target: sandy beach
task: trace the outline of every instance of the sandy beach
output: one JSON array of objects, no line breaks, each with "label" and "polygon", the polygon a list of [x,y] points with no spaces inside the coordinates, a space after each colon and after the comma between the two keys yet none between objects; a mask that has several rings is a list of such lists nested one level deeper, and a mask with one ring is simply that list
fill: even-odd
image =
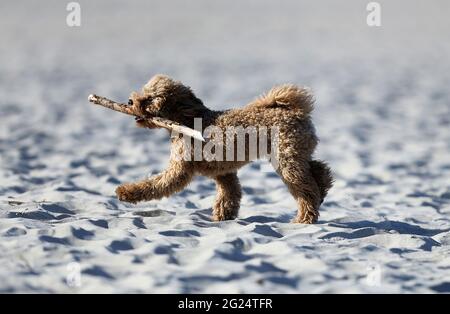
[{"label": "sandy beach", "polygon": [[[382,27],[368,27],[365,1],[282,1],[282,5],[269,1],[166,1],[81,1],[81,27],[66,26],[66,3],[53,0],[29,3],[22,0],[0,4],[0,114],[0,293],[423,293],[450,292],[450,19],[450,5],[444,0],[431,5],[420,1],[380,1],[382,8]],[[316,157],[330,163],[336,182],[321,208],[317,225],[290,224],[296,212],[296,204],[277,174],[260,161],[244,167],[239,173],[244,193],[238,220],[217,223],[210,220],[215,191],[214,181],[199,177],[187,189],[169,198],[132,205],[118,201],[113,192],[118,185],[158,173],[166,167],[169,154],[169,136],[165,130],[136,129],[133,118],[88,104],[87,97],[91,92],[124,102],[155,73],[165,73],[189,85],[209,108],[220,109],[242,106],[279,83],[292,83],[311,87],[317,100],[313,117],[320,141]]]}]

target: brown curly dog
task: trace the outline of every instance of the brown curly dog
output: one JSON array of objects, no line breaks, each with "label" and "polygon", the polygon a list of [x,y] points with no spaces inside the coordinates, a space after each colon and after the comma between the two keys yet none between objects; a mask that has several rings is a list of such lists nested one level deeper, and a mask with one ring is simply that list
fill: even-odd
[{"label": "brown curly dog", "polygon": [[[211,125],[223,129],[230,127],[278,127],[277,139],[275,149],[271,145],[274,141],[269,139],[266,144],[276,151],[276,170],[298,204],[298,212],[293,222],[300,223],[315,223],[319,215],[319,207],[331,186],[333,181],[329,167],[322,161],[312,160],[312,155],[318,142],[310,115],[313,108],[313,100],[311,94],[305,89],[290,85],[284,85],[276,87],[243,108],[223,111],[213,111],[204,106],[201,100],[196,97],[190,88],[164,75],[156,75],[145,85],[140,93],[132,92],[129,102],[141,116],[166,118],[194,129],[194,118],[201,118],[203,131]],[[230,160],[198,160],[194,158],[179,158],[180,154],[184,156],[193,157],[194,150],[182,136],[171,136],[171,157],[168,168],[159,174],[139,182],[123,184],[115,190],[119,200],[133,203],[158,199],[169,196],[184,189],[191,181],[195,175],[203,175],[215,180],[217,188],[217,195],[213,209],[213,219],[217,221],[233,219],[237,218],[241,197],[241,188],[237,174],[238,169],[256,158],[249,153],[248,141],[244,141],[245,149],[245,160],[234,159]],[[236,147],[236,135],[226,136],[225,145]],[[149,120],[137,119],[138,125],[142,127],[155,128]],[[246,139],[251,137],[246,133]],[[208,144],[202,143],[203,147]]]}]

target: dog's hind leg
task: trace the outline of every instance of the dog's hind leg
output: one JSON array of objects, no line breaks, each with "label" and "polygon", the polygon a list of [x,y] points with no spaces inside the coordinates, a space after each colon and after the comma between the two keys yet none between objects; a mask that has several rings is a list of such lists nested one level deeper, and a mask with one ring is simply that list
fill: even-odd
[{"label": "dog's hind leg", "polygon": [[331,169],[329,167],[325,162],[318,160],[309,161],[310,168],[313,176],[319,188],[321,196],[321,203],[322,203],[329,190],[333,184],[333,178],[331,173]]},{"label": "dog's hind leg", "polygon": [[238,177],[236,172],[234,172],[216,176],[215,175],[214,179],[216,183],[217,193],[215,201],[213,208],[213,221],[219,221],[235,219],[237,217],[240,204],[241,197],[242,195],[241,188]]},{"label": "dog's hind leg", "polygon": [[297,202],[299,207],[297,215],[292,222],[297,223],[304,223],[308,224],[315,223],[319,216],[319,208],[321,201],[321,193],[318,185],[313,176],[309,162],[296,158],[288,158],[285,156],[280,161],[277,171],[293,196]]}]

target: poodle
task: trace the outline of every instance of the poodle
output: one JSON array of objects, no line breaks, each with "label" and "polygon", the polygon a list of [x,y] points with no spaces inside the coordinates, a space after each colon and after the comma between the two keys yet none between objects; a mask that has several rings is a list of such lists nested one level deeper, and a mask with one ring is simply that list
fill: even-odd
[{"label": "poodle", "polygon": [[[311,112],[313,108],[313,98],[307,89],[288,84],[275,87],[243,108],[218,111],[208,109],[189,87],[164,75],[156,75],[145,85],[140,93],[134,91],[130,96],[129,105],[144,118],[136,118],[138,126],[148,128],[158,127],[151,122],[152,117],[165,118],[191,128],[196,127],[195,120],[201,119],[201,131],[210,126],[218,127],[223,130],[232,127],[277,127],[277,140],[268,140],[269,149],[276,150],[276,171],[298,204],[298,213],[292,222],[310,224],[316,222],[319,216],[319,207],[333,183],[330,167],[322,161],[311,159],[318,141],[311,119]],[[184,189],[197,174],[214,179],[216,185],[217,193],[213,208],[213,221],[234,220],[238,214],[242,192],[237,173],[239,168],[258,158],[250,155],[248,142],[244,140],[245,158],[228,160],[218,160],[179,158],[180,154],[184,156],[192,157],[194,149],[182,136],[171,136],[171,155],[168,168],[161,173],[138,182],[122,184],[115,190],[119,200],[132,203],[160,199],[171,195]],[[226,136],[225,146],[236,146],[236,136]],[[208,143],[201,143],[203,148]],[[274,149],[272,143],[277,143]],[[245,138],[250,138],[248,133]]]}]

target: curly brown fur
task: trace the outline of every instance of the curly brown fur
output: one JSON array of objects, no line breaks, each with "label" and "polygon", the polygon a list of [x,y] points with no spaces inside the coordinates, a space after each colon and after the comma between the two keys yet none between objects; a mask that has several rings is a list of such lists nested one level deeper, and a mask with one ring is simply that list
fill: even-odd
[{"label": "curly brown fur", "polygon": [[[133,92],[130,97],[130,104],[145,117],[159,116],[194,128],[194,118],[202,118],[202,129],[212,125],[224,130],[228,127],[264,126],[269,128],[275,125],[279,130],[279,138],[277,150],[277,172],[297,202],[299,208],[294,222],[303,223],[315,223],[319,215],[319,207],[332,185],[331,171],[327,165],[320,161],[312,160],[312,155],[318,142],[310,115],[313,108],[313,100],[311,95],[306,89],[291,85],[284,85],[273,88],[268,93],[242,108],[223,111],[213,111],[204,106],[201,100],[196,97],[190,88],[164,75],[156,75],[145,85],[140,93]],[[217,194],[213,210],[213,219],[217,221],[237,218],[241,196],[241,189],[236,170],[252,161],[248,151],[248,141],[245,141],[245,159],[241,161],[209,161],[205,160],[193,161],[173,157],[187,154],[193,156],[193,148],[186,147],[184,140],[180,136],[171,138],[172,158],[167,169],[160,174],[139,182],[123,184],[116,189],[119,200],[133,203],[167,197],[185,188],[195,175],[203,175],[216,180]],[[151,128],[156,127],[146,120],[137,120],[138,126]],[[234,142],[235,138],[226,137],[224,143]]]}]

